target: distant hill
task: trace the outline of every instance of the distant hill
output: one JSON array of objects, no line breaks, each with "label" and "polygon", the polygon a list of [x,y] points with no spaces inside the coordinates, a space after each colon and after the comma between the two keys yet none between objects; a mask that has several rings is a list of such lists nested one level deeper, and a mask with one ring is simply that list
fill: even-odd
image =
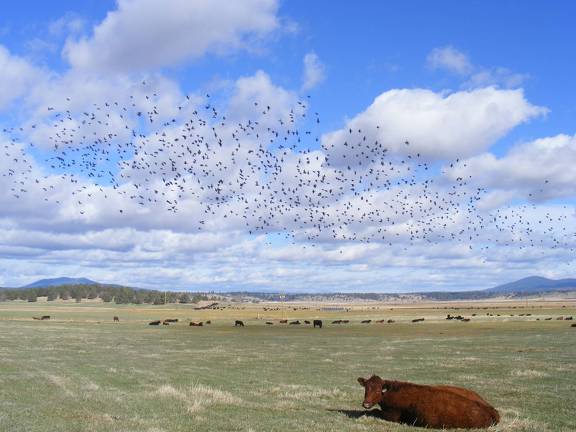
[{"label": "distant hill", "polygon": [[43,279],[37,281],[20,288],[40,288],[56,286],[69,285],[99,285],[99,283],[86,278],[77,278],[59,277],[61,278]]},{"label": "distant hill", "polygon": [[523,279],[484,290],[484,292],[497,294],[520,293],[533,293],[549,291],[560,291],[573,289],[576,290],[576,279],[564,279],[556,280],[544,278],[545,277],[531,276]]}]

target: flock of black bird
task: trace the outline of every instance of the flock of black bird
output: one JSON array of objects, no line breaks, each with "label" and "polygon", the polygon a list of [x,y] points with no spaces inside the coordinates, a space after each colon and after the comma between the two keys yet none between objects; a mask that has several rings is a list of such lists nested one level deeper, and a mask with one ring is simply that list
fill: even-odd
[{"label": "flock of black bird", "polygon": [[10,162],[1,174],[10,184],[10,192],[15,199],[24,199],[33,192],[40,193],[45,201],[74,207],[78,220],[90,223],[93,213],[112,212],[124,218],[145,217],[161,212],[179,214],[193,230],[217,230],[225,226],[246,230],[250,233],[275,233],[314,244],[321,242],[376,242],[391,245],[399,241],[405,244],[434,244],[451,241],[482,249],[497,245],[574,249],[575,235],[567,206],[556,212],[546,210],[531,202],[488,211],[478,205],[488,192],[469,175],[465,178],[446,175],[453,167],[465,168],[465,161],[437,162],[428,160],[417,151],[419,145],[407,141],[391,150],[378,141],[378,130],[346,129],[341,140],[330,144],[320,136],[321,122],[319,114],[311,111],[309,97],[284,110],[256,101],[251,102],[249,114],[220,111],[208,94],[200,100],[186,95],[177,106],[166,107],[159,94],[151,92],[143,97],[131,96],[129,102],[109,101],[94,104],[88,109],[73,109],[74,102],[69,98],[62,102],[63,108],[48,107],[39,122],[2,130],[12,139],[4,145],[4,155]]}]

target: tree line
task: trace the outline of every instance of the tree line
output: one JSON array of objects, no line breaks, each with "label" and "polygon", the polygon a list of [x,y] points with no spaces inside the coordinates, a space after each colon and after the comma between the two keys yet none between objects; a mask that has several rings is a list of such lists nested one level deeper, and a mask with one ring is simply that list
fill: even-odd
[{"label": "tree line", "polygon": [[198,293],[176,292],[165,292],[153,290],[138,289],[127,287],[93,284],[95,285],[65,285],[37,288],[22,288],[16,289],[0,288],[0,301],[24,300],[30,302],[36,302],[39,297],[46,297],[48,301],[54,301],[59,299],[66,300],[74,299],[76,302],[80,302],[84,299],[101,299],[103,302],[121,304],[150,304],[159,305],[173,303],[197,303],[201,301],[210,299],[207,295]]}]

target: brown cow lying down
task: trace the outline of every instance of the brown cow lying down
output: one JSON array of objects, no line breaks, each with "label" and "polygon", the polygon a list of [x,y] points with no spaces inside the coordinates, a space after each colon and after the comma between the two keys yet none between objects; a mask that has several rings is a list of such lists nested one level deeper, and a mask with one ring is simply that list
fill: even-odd
[{"label": "brown cow lying down", "polygon": [[358,382],[365,387],[365,397],[362,406],[368,410],[378,403],[381,408],[383,418],[389,421],[423,427],[436,428],[463,428],[467,429],[476,428],[485,428],[498,423],[500,419],[498,411],[473,391],[458,387],[448,386],[435,386],[421,385],[405,382],[383,380],[376,375],[368,379],[358,378]]}]

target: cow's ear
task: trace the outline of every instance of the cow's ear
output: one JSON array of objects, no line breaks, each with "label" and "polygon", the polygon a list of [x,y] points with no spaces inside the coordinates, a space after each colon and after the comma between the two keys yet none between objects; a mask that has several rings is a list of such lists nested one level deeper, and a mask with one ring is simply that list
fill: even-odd
[{"label": "cow's ear", "polygon": [[365,379],[361,377],[360,377],[356,380],[358,381],[360,385],[365,386]]}]

